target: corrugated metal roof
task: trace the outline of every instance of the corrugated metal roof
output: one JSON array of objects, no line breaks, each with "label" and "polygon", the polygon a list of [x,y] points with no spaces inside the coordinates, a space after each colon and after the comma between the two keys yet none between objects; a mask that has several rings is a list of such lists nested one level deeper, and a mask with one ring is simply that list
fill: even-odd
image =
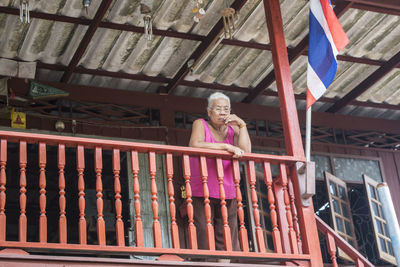
[{"label": "corrugated metal roof", "polygon": [[[173,78],[201,42],[156,35],[148,42],[143,34],[99,27],[78,65],[85,68],[169,78]],[[68,66],[86,31],[89,26],[34,18],[30,24],[22,24],[16,15],[0,13],[0,57],[28,61],[38,61],[49,64],[57,64]],[[114,0],[102,21],[143,27],[143,20],[140,11],[140,2],[152,8],[153,24],[154,29],[175,31],[203,36],[207,35],[220,18],[220,12],[224,5],[224,0],[203,0],[206,13],[199,23],[194,23],[192,9],[195,1],[169,0]],[[273,69],[271,51],[228,45],[219,45],[204,61],[195,72],[186,76],[185,80],[253,88]],[[391,15],[349,8],[339,19],[351,42],[340,54],[359,58],[386,61],[400,51],[400,16]],[[238,29],[234,36],[236,40],[265,44],[269,43],[268,33],[263,4],[261,0],[249,0],[239,12]],[[280,0],[287,47],[294,47],[308,34],[308,1]],[[345,95],[373,72],[380,66],[340,61],[336,78],[324,97],[339,99]],[[92,1],[88,14],[83,10],[81,0],[67,0],[30,1],[31,11],[92,20],[102,1]],[[356,99],[359,101],[397,105],[400,101],[400,69],[396,68]],[[148,92],[155,92],[163,84],[74,73],[70,82],[76,84],[107,87]],[[391,119],[400,119],[400,111],[371,108],[349,105],[339,113]],[[304,94],[306,89],[306,76],[307,60],[306,56],[301,56],[290,66],[295,94]],[[198,97],[207,97],[211,89],[195,88],[181,85],[173,93],[177,95],[188,95]],[[39,80],[60,81],[63,72],[38,68],[36,76]],[[278,105],[275,97],[261,96],[256,99],[255,103],[266,105]],[[0,6],[6,7],[19,8],[19,0],[0,0]],[[240,101],[247,95],[237,92],[226,92],[235,101]],[[324,111],[333,103],[322,103],[315,106],[314,110]],[[304,101],[298,100],[298,108],[304,108]],[[274,82],[268,89],[276,92],[276,86]]]}]

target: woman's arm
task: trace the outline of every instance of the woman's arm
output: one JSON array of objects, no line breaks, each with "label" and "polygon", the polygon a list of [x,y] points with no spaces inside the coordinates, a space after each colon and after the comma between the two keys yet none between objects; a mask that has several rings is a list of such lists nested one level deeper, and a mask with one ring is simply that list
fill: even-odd
[{"label": "woman's arm", "polygon": [[194,121],[192,126],[192,130],[191,137],[189,142],[189,146],[192,147],[203,148],[219,150],[224,150],[233,153],[235,158],[242,156],[243,152],[244,151],[240,148],[226,143],[214,143],[203,141],[205,140],[204,127],[203,123],[202,121],[198,119],[198,120]]},{"label": "woman's arm", "polygon": [[248,131],[245,122],[235,114],[230,114],[232,115],[227,116],[225,122],[230,124],[232,125],[235,132],[234,141],[235,146],[237,146],[241,148],[244,152],[249,153],[251,152],[251,143]]}]

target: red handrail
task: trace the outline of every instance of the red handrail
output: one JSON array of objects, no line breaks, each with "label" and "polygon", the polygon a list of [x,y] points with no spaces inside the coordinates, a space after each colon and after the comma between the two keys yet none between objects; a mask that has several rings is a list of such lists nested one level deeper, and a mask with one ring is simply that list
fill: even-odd
[{"label": "red handrail", "polygon": [[374,265],[370,262],[362,255],[352,246],[348,243],[340,236],[328,225],[320,218],[316,215],[317,228],[321,232],[326,236],[328,251],[330,255],[332,260],[333,266],[338,266],[336,260],[336,247],[340,248],[343,251],[354,261],[357,267],[366,266],[374,267]]}]

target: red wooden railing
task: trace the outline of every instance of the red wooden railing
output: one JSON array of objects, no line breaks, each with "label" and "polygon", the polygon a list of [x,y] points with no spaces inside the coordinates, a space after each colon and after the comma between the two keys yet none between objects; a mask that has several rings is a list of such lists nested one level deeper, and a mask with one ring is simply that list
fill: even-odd
[{"label": "red wooden railing", "polygon": [[[302,158],[248,153],[239,159],[232,159],[229,153],[221,151],[120,141],[58,136],[6,131],[0,131],[1,144],[0,151],[0,247],[9,247],[27,249],[82,251],[89,253],[106,253],[156,255],[173,254],[185,257],[197,256],[204,257],[228,257],[255,260],[272,260],[282,262],[289,261],[308,264],[311,256],[302,252],[308,250],[302,247],[302,234],[299,229],[305,229],[305,222],[297,217],[296,210],[301,205],[293,190],[293,185],[297,183],[291,175],[296,162],[305,160]],[[6,240],[7,211],[5,209],[7,187],[6,176],[8,143],[19,143],[20,202],[19,213],[18,241]],[[39,238],[38,242],[27,242],[26,192],[28,188],[25,169],[29,159],[27,155],[27,144],[37,144],[39,163],[39,219],[38,226]],[[48,243],[46,179],[47,156],[46,146],[58,146],[58,165],[59,237],[58,243]],[[208,250],[197,250],[197,239],[190,181],[191,174],[189,156],[199,156],[203,186]],[[129,152],[131,157],[131,171],[133,178],[133,197],[135,237],[135,246],[126,246],[122,213],[120,152]],[[76,176],[68,179],[77,179],[78,218],[76,224],[79,244],[67,243],[66,184],[64,171],[67,160],[65,151],[72,146],[76,151]],[[206,158],[215,158],[216,162],[224,232],[225,251],[215,251],[214,231],[211,219],[210,203],[207,179]],[[149,164],[150,189],[153,220],[153,247],[145,247],[143,237],[143,223],[141,213],[141,206],[138,153],[147,153]],[[171,248],[162,247],[162,238],[159,217],[159,208],[156,178],[156,153],[165,156],[165,172],[167,176],[168,197],[170,217],[170,233],[172,244]],[[223,180],[224,176],[222,161],[228,159],[232,160],[239,222],[239,240],[241,251],[232,251],[231,233],[229,228]],[[180,248],[174,187],[174,173],[173,162],[174,158],[182,158],[182,171],[185,182],[188,225],[189,248]],[[106,241],[106,225],[103,215],[103,188],[102,171],[105,164],[112,166],[114,181],[114,192],[116,245],[108,245]],[[96,177],[97,237],[98,244],[87,244],[87,224],[85,212],[85,172],[90,168],[94,169]],[[255,163],[262,163],[264,179],[268,192],[268,202],[272,228],[273,250],[268,249],[260,220],[259,205],[256,188],[260,180],[256,178]],[[240,162],[246,162],[250,192],[250,208],[254,218],[255,248],[249,246],[248,234],[249,228],[246,229],[243,202],[243,195],[240,189]],[[88,148],[94,151],[94,166],[85,166],[85,152]],[[112,150],[112,162],[103,162],[102,150]],[[273,177],[271,173],[271,164],[279,167],[279,177]],[[276,195],[283,196],[283,202],[277,199]],[[278,187],[273,186],[278,183]]]},{"label": "red wooden railing", "polygon": [[371,263],[357,251],[354,247],[349,244],[341,237],[320,218],[316,215],[316,220],[318,229],[321,233],[325,235],[328,253],[332,262],[332,267],[338,267],[337,258],[337,248],[339,248],[347,254],[354,262],[357,267],[364,267],[368,266],[373,267],[375,266]]}]

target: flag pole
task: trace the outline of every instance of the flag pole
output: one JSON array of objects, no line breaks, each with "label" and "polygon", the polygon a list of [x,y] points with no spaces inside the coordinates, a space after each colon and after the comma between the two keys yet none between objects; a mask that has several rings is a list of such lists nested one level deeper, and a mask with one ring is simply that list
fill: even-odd
[{"label": "flag pole", "polygon": [[309,162],[310,160],[311,141],[311,105],[306,111],[306,147],[305,151],[306,157],[306,162]]}]

